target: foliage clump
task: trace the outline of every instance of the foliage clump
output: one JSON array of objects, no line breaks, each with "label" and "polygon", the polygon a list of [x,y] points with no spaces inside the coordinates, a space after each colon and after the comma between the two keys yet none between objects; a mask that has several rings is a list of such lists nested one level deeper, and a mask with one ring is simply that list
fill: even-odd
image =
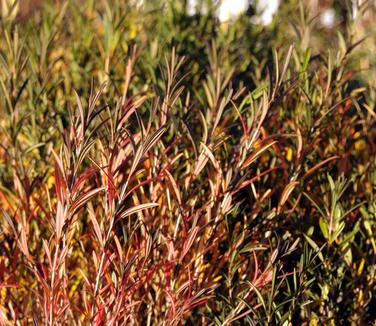
[{"label": "foliage clump", "polygon": [[283,1],[270,27],[256,24],[254,8],[228,22],[219,22],[209,0],[196,14],[189,13],[185,1],[145,1],[142,6],[126,1],[41,1],[40,8],[25,15],[2,15],[0,35],[0,219],[0,324],[59,324],[211,325],[368,324],[374,321],[376,280],[375,259],[376,248],[375,91],[375,26],[371,23],[376,11],[369,0],[355,8],[351,3],[335,4],[337,19],[333,28],[321,26],[316,13],[295,0]]}]

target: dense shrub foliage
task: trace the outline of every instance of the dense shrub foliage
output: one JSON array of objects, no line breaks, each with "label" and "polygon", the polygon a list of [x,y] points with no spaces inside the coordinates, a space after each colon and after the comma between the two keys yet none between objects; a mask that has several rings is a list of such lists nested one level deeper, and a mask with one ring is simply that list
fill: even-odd
[{"label": "dense shrub foliage", "polygon": [[375,88],[375,11],[370,0],[355,8],[345,1],[335,2],[336,19],[332,28],[322,26],[316,12],[305,7],[309,1],[284,1],[270,26],[256,24],[254,8],[230,22],[219,22],[210,1],[203,2],[201,10],[189,15],[185,1],[147,1],[141,6],[128,1],[40,1],[40,8],[20,16],[2,14],[0,37],[0,325],[89,325],[226,325],[369,324],[374,322],[376,279],[375,255],[376,251]]}]

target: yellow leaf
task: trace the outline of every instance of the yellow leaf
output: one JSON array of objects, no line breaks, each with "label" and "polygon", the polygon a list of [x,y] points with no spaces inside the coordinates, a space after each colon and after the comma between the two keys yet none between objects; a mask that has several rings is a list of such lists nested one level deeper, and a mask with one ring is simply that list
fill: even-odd
[{"label": "yellow leaf", "polygon": [[356,151],[359,151],[365,148],[366,146],[365,141],[363,140],[358,140],[360,141],[356,141],[354,145]]},{"label": "yellow leaf", "polygon": [[49,189],[52,188],[53,184],[54,186],[54,180],[55,182],[54,176],[50,176],[49,178],[48,176],[47,182],[47,186]]},{"label": "yellow leaf", "polygon": [[289,161],[291,161],[293,156],[293,152],[291,148],[290,147],[287,149],[286,156],[287,161],[291,162]]},{"label": "yellow leaf", "polygon": [[358,269],[357,273],[359,277],[362,273],[364,268],[365,260],[366,259],[362,258],[360,263]]}]

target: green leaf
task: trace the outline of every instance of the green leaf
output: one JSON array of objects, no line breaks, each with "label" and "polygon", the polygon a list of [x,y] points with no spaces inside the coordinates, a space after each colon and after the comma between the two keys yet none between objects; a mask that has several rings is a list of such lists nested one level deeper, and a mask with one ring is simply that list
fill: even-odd
[{"label": "green leaf", "polygon": [[320,248],[319,247],[310,237],[305,234],[304,235],[304,236],[307,241],[314,250],[316,254],[317,252],[319,259],[323,262],[324,262],[324,258]]},{"label": "green leaf", "polygon": [[320,217],[319,221],[319,225],[322,233],[326,240],[327,239],[328,241],[329,235],[328,224],[326,219],[322,217]]}]

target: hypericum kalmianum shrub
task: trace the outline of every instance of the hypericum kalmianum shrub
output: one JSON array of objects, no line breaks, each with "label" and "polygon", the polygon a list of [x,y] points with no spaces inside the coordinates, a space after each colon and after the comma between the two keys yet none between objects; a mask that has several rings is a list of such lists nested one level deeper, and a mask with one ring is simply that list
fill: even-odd
[{"label": "hypericum kalmianum shrub", "polygon": [[9,325],[184,325],[312,325],[371,324],[375,318],[376,188],[375,149],[375,27],[371,20],[376,14],[371,0],[355,7],[349,2],[334,3],[335,26],[321,26],[317,11],[309,10],[305,1],[284,1],[270,26],[257,25],[253,9],[229,22],[219,23],[210,1],[203,2],[202,12],[190,14],[184,1],[145,1],[141,6],[129,1],[71,1],[39,1],[40,7],[24,15],[2,15],[0,35],[0,324]]}]

